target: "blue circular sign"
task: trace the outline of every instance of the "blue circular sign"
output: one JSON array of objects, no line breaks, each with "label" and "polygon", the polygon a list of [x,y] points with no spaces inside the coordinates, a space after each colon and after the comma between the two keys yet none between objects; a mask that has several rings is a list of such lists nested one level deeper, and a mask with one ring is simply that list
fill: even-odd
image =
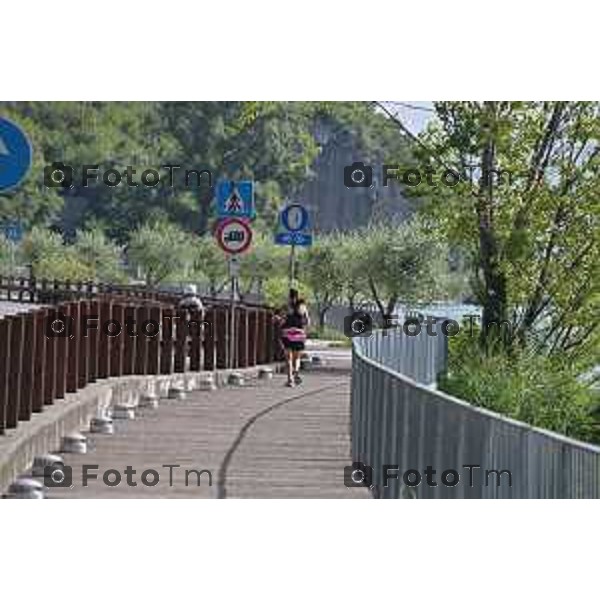
[{"label": "blue circular sign", "polygon": [[6,119],[0,116],[0,191],[14,187],[25,177],[31,165],[32,159],[32,151],[30,142],[22,130],[17,125]]},{"label": "blue circular sign", "polygon": [[284,227],[291,232],[297,232],[306,228],[309,217],[308,212],[301,204],[291,204],[284,209],[281,214],[281,220]]}]

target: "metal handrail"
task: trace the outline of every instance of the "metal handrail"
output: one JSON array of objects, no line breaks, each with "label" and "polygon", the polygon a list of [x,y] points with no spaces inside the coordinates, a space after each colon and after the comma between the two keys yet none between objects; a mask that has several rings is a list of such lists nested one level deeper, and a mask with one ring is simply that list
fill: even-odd
[{"label": "metal handrail", "polygon": [[[433,389],[435,377],[446,369],[444,341],[432,342],[425,334],[410,339],[396,331],[376,331],[371,338],[356,338],[353,344],[352,413],[352,441],[353,459],[372,468],[374,494],[381,497],[467,498],[600,498],[600,447],[572,439],[554,432],[526,424]],[[438,472],[438,486],[428,486],[423,482],[417,487],[407,486],[401,479],[385,481],[383,466],[399,465],[399,473],[412,469],[423,470],[430,466]],[[475,476],[473,487],[460,483],[453,487],[439,485],[439,474],[446,469],[460,471],[464,464],[480,464],[479,481]],[[512,486],[508,486],[506,474],[503,486],[485,485],[483,474],[485,470],[509,470]]]}]

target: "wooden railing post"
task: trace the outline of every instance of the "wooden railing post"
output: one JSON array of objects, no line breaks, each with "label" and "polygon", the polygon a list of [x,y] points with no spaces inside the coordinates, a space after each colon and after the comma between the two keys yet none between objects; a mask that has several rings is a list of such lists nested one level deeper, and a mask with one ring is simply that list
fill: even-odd
[{"label": "wooden railing post", "polygon": [[187,324],[187,332],[189,351],[189,370],[196,372],[202,370],[202,352],[203,340],[205,333],[204,317],[202,311],[191,311]]},{"label": "wooden railing post", "polygon": [[248,366],[255,366],[257,363],[257,359],[258,327],[257,308],[248,309]]},{"label": "wooden railing post", "polygon": [[215,368],[215,347],[216,313],[215,306],[210,306],[205,310],[203,332],[203,338],[204,370],[211,371]]},{"label": "wooden railing post", "polygon": [[111,301],[105,299],[100,302],[99,307],[98,336],[99,343],[98,348],[98,366],[97,377],[100,379],[109,377],[110,372],[110,345],[111,339],[105,330],[105,326],[111,319]]},{"label": "wooden railing post", "polygon": [[139,374],[142,375],[147,373],[148,359],[148,339],[143,330],[150,318],[150,314],[149,307],[142,305],[138,305],[135,309],[135,325],[134,330],[136,334],[135,338],[135,374]]},{"label": "wooden railing post", "polygon": [[28,312],[22,316],[23,322],[23,351],[21,357],[20,395],[18,415],[18,420],[26,421],[30,420],[33,410],[33,397],[34,379],[40,375],[34,371],[34,363],[36,352],[37,337],[35,328],[36,326],[36,321],[32,312]]},{"label": "wooden railing post", "polygon": [[65,315],[69,323],[70,330],[66,339],[66,348],[65,346],[66,358],[65,362],[67,370],[66,377],[66,392],[73,393],[77,391],[78,385],[79,353],[79,347],[81,334],[80,329],[80,317],[79,304],[75,302],[67,302],[64,308]]},{"label": "wooden railing post", "polygon": [[10,327],[11,323],[9,319],[0,319],[0,433],[3,433],[6,427],[6,418],[8,399],[8,374],[10,341]]},{"label": "wooden railing post", "polygon": [[219,305],[215,306],[215,321],[216,327],[215,331],[216,343],[216,360],[218,369],[223,369],[227,368],[227,359],[228,353],[227,340],[228,342],[227,333],[228,307]]},{"label": "wooden railing post", "polygon": [[268,362],[267,357],[267,353],[266,336],[267,332],[266,319],[266,313],[264,309],[260,308],[257,315],[258,324],[257,331],[257,359],[259,364],[264,364]]},{"label": "wooden railing post", "polygon": [[162,325],[162,311],[160,306],[150,306],[148,316],[150,324],[146,327],[152,329],[141,334],[144,338],[146,342],[147,352],[147,364],[146,373],[155,375],[160,373],[160,342]]},{"label": "wooden railing post", "polygon": [[66,387],[67,363],[67,347],[70,324],[69,318],[65,306],[61,304],[57,308],[55,315],[55,340],[56,359],[55,368],[55,398],[62,399],[65,397]]},{"label": "wooden railing post", "polygon": [[5,425],[7,429],[16,427],[18,422],[21,387],[21,372],[24,344],[24,319],[21,315],[5,317],[10,321],[9,347],[8,374],[7,407]]},{"label": "wooden railing post", "polygon": [[246,368],[248,365],[248,309],[243,306],[237,308],[236,313],[236,332],[237,338],[236,342],[237,346],[237,355],[236,366],[239,368]]},{"label": "wooden railing post", "polygon": [[173,371],[173,354],[174,344],[173,317],[175,316],[175,312],[171,307],[162,309],[162,319],[160,325],[161,344],[160,369],[160,374],[171,374]]},{"label": "wooden railing post", "polygon": [[50,308],[46,313],[44,329],[44,335],[46,339],[45,344],[45,362],[46,368],[44,372],[44,386],[43,405],[52,405],[56,396],[56,372],[57,350],[57,338],[52,334],[51,330],[52,322],[56,319],[57,313],[55,308]]},{"label": "wooden railing post", "polygon": [[35,350],[33,362],[34,368],[34,373],[32,391],[32,410],[35,414],[41,412],[44,404],[44,390],[46,379],[45,373],[48,368],[46,364],[47,358],[47,353],[46,346],[47,342],[46,331],[46,322],[48,311],[45,309],[40,309],[33,312],[35,323]]},{"label": "wooden railing post", "polygon": [[91,300],[88,304],[89,313],[86,318],[88,325],[84,327],[85,330],[84,335],[88,335],[89,354],[89,358],[87,362],[87,368],[88,372],[87,377],[88,382],[95,382],[98,377],[98,366],[100,339],[99,335],[100,303],[96,300]]},{"label": "wooden railing post", "polygon": [[97,325],[95,321],[91,319],[90,304],[87,300],[82,300],[78,302],[78,315],[76,319],[76,328],[78,340],[77,345],[78,361],[77,376],[77,380],[76,384],[78,389],[85,387],[89,380],[89,362],[91,350],[90,337],[87,331],[88,324],[91,326]]},{"label": "wooden railing post", "polygon": [[117,377],[123,375],[124,334],[125,336],[124,326],[124,306],[120,304],[113,304],[111,311],[111,321],[107,326],[110,333],[110,362],[109,373],[111,377]]},{"label": "wooden railing post", "polygon": [[174,339],[174,349],[173,364],[174,372],[181,373],[186,371],[188,354],[187,349],[188,336],[187,335],[188,322],[189,314],[187,310],[181,309],[177,309],[174,313],[174,318],[172,326],[173,330],[172,332]]},{"label": "wooden railing post", "polygon": [[131,305],[127,305],[124,309],[124,319],[122,335],[124,336],[123,343],[124,343],[123,354],[123,375],[132,375],[135,371],[135,340],[138,333],[137,329],[138,327],[137,323],[134,323],[135,319],[135,307]]}]

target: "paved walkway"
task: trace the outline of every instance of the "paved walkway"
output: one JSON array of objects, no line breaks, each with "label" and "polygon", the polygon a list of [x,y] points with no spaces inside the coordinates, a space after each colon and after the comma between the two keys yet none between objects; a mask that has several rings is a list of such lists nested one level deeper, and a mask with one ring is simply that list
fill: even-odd
[{"label": "paved walkway", "polygon": [[[302,385],[292,389],[284,387],[284,377],[277,374],[273,380],[262,381],[252,380],[243,388],[228,387],[212,392],[195,392],[187,394],[185,400],[162,400],[158,409],[140,409],[136,420],[116,422],[116,433],[111,436],[90,434],[91,447],[87,455],[63,454],[68,466],[72,467],[73,488],[56,488],[49,490],[48,498],[365,498],[369,495],[365,489],[346,488],[343,479],[344,467],[350,463],[349,375],[348,371],[306,372]],[[121,474],[121,484],[111,488],[102,481],[104,471],[116,468]],[[141,475],[147,469],[154,469],[159,475],[158,485],[150,487],[142,484]],[[82,487],[83,464],[96,466],[97,480],[90,480],[88,487]],[[138,486],[128,486],[125,470],[129,465],[137,472],[129,476]],[[206,471],[199,476],[191,471],[186,482],[186,470]],[[151,483],[155,475],[147,473],[147,481]]]}]

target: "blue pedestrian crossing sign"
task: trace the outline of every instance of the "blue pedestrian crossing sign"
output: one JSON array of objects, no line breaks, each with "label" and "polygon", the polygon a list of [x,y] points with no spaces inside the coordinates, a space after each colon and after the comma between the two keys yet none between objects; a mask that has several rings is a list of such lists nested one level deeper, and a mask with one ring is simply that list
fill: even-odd
[{"label": "blue pedestrian crossing sign", "polygon": [[251,218],[255,217],[253,181],[236,181],[222,180],[217,183],[216,197],[217,199],[217,211],[219,217],[244,217]]},{"label": "blue pedestrian crossing sign", "polygon": [[24,132],[14,123],[0,116],[0,192],[14,187],[25,177],[31,165],[32,159],[32,151],[30,143]]}]

